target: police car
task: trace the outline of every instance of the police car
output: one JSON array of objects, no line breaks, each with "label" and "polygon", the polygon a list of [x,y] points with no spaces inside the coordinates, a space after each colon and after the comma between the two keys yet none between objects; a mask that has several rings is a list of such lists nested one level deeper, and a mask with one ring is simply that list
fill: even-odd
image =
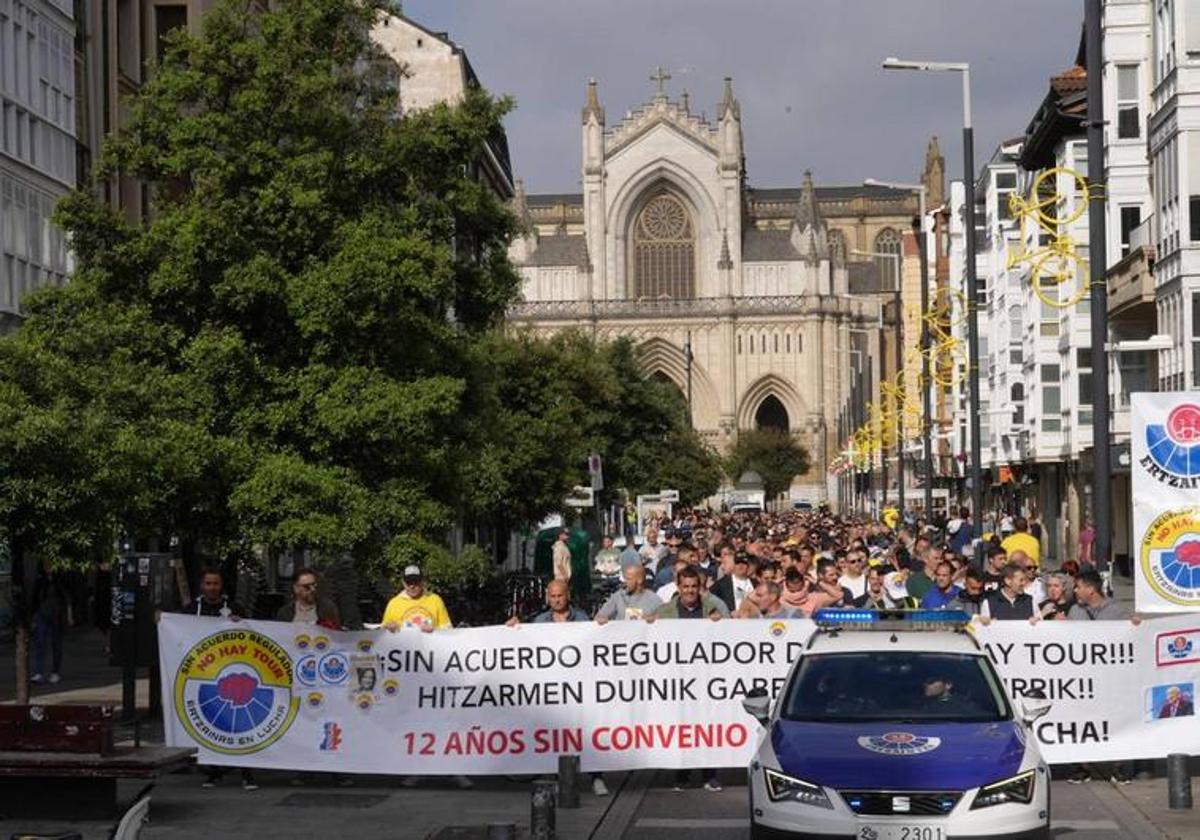
[{"label": "police car", "polygon": [[956,611],[896,611],[820,610],[813,616],[818,627],[793,667],[773,710],[765,691],[750,692],[742,705],[766,727],[748,771],[753,840],[957,840],[961,838],[994,838],[998,840],[1049,840],[1049,775],[1030,725],[1051,708],[1044,698],[1025,697],[1019,704],[1011,701],[985,652],[966,629],[971,617]]}]

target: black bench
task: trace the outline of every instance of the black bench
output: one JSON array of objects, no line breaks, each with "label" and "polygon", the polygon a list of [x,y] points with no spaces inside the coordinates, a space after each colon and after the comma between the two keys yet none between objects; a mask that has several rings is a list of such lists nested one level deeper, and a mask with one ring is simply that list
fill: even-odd
[{"label": "black bench", "polygon": [[0,816],[7,818],[108,819],[117,815],[117,779],[152,779],[194,763],[195,748],[113,746],[113,707],[105,705],[0,705]]}]

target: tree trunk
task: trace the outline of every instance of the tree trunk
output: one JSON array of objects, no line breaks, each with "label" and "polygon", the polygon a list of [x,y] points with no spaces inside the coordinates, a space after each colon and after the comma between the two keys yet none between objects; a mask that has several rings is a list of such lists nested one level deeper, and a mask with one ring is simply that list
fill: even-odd
[{"label": "tree trunk", "polygon": [[30,691],[29,674],[29,662],[30,630],[27,624],[20,623],[15,626],[14,634],[16,695],[16,702],[19,706],[28,704]]},{"label": "tree trunk", "polygon": [[16,703],[24,705],[29,703],[29,654],[31,629],[31,617],[27,600],[25,556],[23,543],[14,537],[10,543],[12,589],[11,593],[14,635],[15,666],[14,670]]}]

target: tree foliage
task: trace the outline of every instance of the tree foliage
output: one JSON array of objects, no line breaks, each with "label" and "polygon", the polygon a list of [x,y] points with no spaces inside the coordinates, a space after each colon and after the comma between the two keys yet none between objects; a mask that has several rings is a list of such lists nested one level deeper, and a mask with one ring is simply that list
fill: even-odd
[{"label": "tree foliage", "polygon": [[299,0],[263,14],[231,0],[206,13],[202,37],[177,36],[162,65],[131,104],[129,129],[106,146],[99,176],[122,172],[150,185],[155,213],[146,222],[128,223],[86,189],[61,204],[58,218],[70,236],[79,264],[71,285],[33,297],[27,322],[0,350],[0,382],[17,425],[0,440],[7,484],[3,514],[8,527],[69,560],[107,528],[144,525],[162,532],[192,532],[212,543],[241,540],[334,549],[368,544],[379,557],[400,556],[403,544],[452,523],[468,427],[463,412],[474,343],[500,320],[519,283],[504,254],[516,221],[499,200],[470,174],[509,105],[472,90],[456,108],[445,105],[398,117],[394,89],[366,69],[379,64],[366,37],[373,5],[345,0]]},{"label": "tree foliage", "polygon": [[727,470],[731,480],[736,482],[745,471],[753,470],[762,477],[768,498],[772,498],[788,490],[794,478],[807,472],[810,467],[810,454],[789,432],[772,428],[742,431],[727,458]]},{"label": "tree foliage", "polygon": [[677,390],[642,375],[629,342],[600,345],[576,333],[545,341],[501,330],[503,314],[518,292],[519,278],[505,255],[518,221],[473,171],[510,104],[473,89],[459,102],[399,115],[395,90],[366,37],[375,6],[358,0],[293,0],[264,13],[239,0],[223,0],[205,15],[200,37],[177,33],[161,65],[130,104],[129,128],[107,144],[96,175],[136,177],[151,189],[153,214],[130,221],[87,188],[61,202],[57,219],[69,234],[78,265],[71,283],[27,298],[28,317],[16,333],[0,340],[0,527],[21,546],[61,564],[87,564],[123,533],[175,536],[224,556],[257,545],[304,547],[339,557],[351,551],[360,564],[383,574],[435,554],[448,526],[467,515],[517,523],[538,519],[561,504],[571,486],[584,480],[588,452],[605,455],[607,486],[638,493],[678,487],[685,502],[714,493],[721,477],[716,455],[690,428]]}]

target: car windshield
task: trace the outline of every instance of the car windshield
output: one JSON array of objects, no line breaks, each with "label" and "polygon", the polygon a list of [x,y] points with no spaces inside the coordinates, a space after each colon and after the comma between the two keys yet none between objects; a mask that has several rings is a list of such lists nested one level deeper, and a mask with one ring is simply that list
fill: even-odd
[{"label": "car windshield", "polygon": [[984,656],[930,652],[890,651],[807,655],[802,658],[788,688],[781,715],[786,720],[818,722],[933,722],[937,721],[992,722],[1010,719],[1011,711],[996,674]]}]

